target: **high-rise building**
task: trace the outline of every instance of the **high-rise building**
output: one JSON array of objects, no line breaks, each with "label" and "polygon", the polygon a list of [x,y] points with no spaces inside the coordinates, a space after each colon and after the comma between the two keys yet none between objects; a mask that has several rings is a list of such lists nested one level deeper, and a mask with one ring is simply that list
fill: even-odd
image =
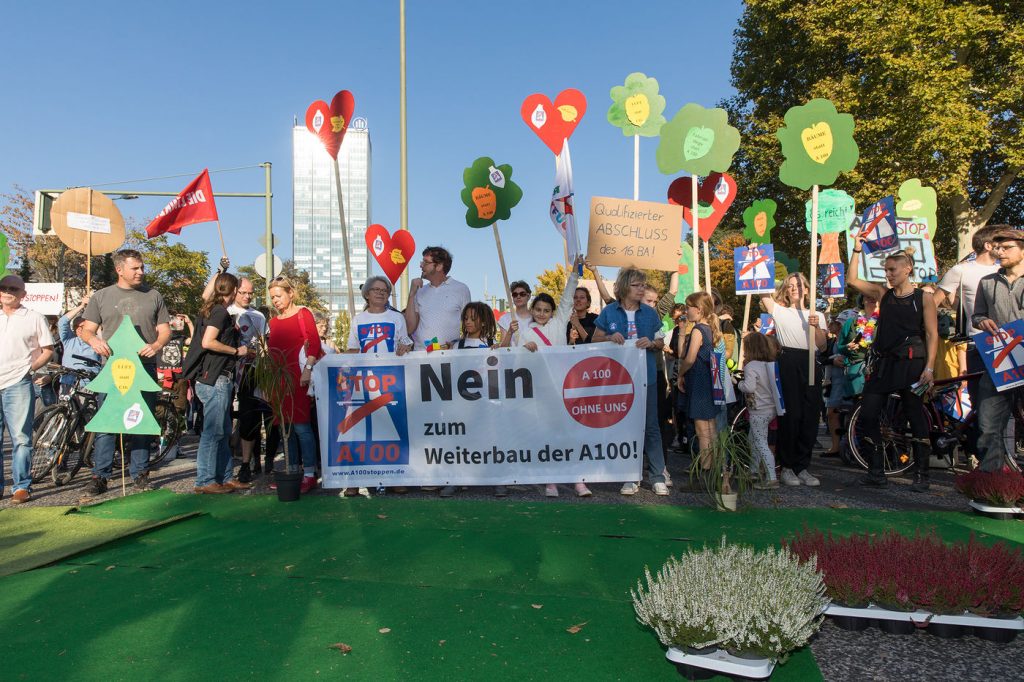
[{"label": "high-rise building", "polygon": [[[347,286],[344,251],[337,204],[333,162],[316,136],[302,126],[293,127],[293,251],[296,268],[309,272],[311,282],[328,302],[332,315],[347,309]],[[354,295],[358,311],[362,300],[359,288],[370,273],[370,260],[365,241],[365,233],[370,221],[370,169],[371,147],[366,118],[356,117],[351,121],[338,155],[345,219],[347,224]]]}]

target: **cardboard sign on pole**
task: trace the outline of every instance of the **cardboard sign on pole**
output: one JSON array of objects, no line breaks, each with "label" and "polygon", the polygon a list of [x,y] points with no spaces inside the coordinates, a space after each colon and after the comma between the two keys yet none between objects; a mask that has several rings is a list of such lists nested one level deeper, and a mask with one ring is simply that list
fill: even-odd
[{"label": "cardboard sign on pole", "polygon": [[604,197],[593,197],[591,201],[587,259],[595,265],[618,266],[635,266],[640,268],[667,271],[677,271],[682,225],[682,207],[655,202],[637,201]]}]

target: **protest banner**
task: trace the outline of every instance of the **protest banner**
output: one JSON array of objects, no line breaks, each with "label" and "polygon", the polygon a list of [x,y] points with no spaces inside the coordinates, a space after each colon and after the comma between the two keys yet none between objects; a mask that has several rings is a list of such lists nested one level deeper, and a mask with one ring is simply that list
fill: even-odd
[{"label": "protest banner", "polygon": [[[936,282],[938,278],[938,268],[933,243],[929,236],[933,228],[930,228],[925,218],[901,218],[896,218],[896,231],[901,249],[909,250],[914,262],[912,275],[915,280],[922,283]],[[858,275],[862,280],[880,283],[885,282],[884,263],[887,253],[869,253],[865,250],[861,255]],[[847,235],[847,252],[848,260],[856,243],[853,235],[858,234],[860,219]]]},{"label": "protest banner", "polygon": [[978,351],[997,391],[1001,392],[1024,385],[1024,320],[1017,320],[1001,326],[995,335],[983,331],[972,336]]},{"label": "protest banner", "polygon": [[25,283],[26,295],[21,302],[23,306],[44,315],[60,315],[64,307],[64,297],[65,283]]},{"label": "protest banner", "polygon": [[604,197],[593,197],[591,201],[587,259],[596,265],[617,266],[635,266],[641,268],[675,272],[678,266],[683,216],[682,207],[655,202],[637,201]]},{"label": "protest banner", "polygon": [[774,294],[775,289],[775,265],[774,250],[771,244],[735,247],[734,252],[734,271],[735,287],[737,295]]},{"label": "protest banner", "polygon": [[640,480],[646,407],[646,353],[632,345],[590,344],[552,348],[539,353],[486,349],[413,353],[402,356],[367,354],[326,355],[314,368],[324,488],[420,485],[486,485],[564,482],[614,482]]},{"label": "protest banner", "polygon": [[889,253],[900,248],[900,241],[897,234],[894,196],[888,196],[868,206],[861,218],[860,228],[858,235],[864,237],[863,249],[864,255]]}]

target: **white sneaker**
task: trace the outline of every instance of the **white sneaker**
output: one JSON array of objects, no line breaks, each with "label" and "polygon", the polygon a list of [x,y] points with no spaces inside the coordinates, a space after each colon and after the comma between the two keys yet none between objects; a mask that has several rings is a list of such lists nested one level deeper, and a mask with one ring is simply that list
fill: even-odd
[{"label": "white sneaker", "polygon": [[804,484],[812,487],[820,485],[820,480],[816,477],[811,474],[808,470],[803,470],[797,475],[799,480]]},{"label": "white sneaker", "polygon": [[659,496],[668,496],[670,493],[666,483],[655,482],[652,487],[654,493]]},{"label": "white sneaker", "polygon": [[667,469],[666,468],[663,472],[664,481],[666,486],[670,488],[674,486],[671,478]]},{"label": "white sneaker", "polygon": [[558,497],[559,493],[556,484],[546,484],[545,489],[545,497]]},{"label": "white sneaker", "polygon": [[620,490],[620,494],[623,495],[630,496],[636,494],[639,490],[640,487],[638,483],[634,482],[628,482],[623,484]]},{"label": "white sneaker", "polygon": [[575,484],[575,492],[578,497],[587,497],[592,495],[592,493],[584,483],[580,482]]},{"label": "white sneaker", "polygon": [[797,486],[801,485],[801,480],[790,468],[782,468],[779,478],[780,482],[787,486]]}]

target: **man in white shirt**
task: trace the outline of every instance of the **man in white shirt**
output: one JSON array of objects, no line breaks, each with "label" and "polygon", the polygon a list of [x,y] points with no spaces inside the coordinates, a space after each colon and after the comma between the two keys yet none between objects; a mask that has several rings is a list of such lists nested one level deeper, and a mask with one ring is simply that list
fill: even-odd
[{"label": "man in white shirt", "polygon": [[[26,294],[25,282],[17,275],[8,275],[0,279],[0,351],[0,435],[5,429],[10,434],[12,445],[12,481],[14,490],[12,502],[18,504],[31,500],[31,446],[35,396],[31,379],[32,373],[44,366],[53,355],[53,341],[47,322],[42,315],[20,305]],[[3,469],[2,436],[0,436],[0,498],[6,484]]]},{"label": "man in white shirt", "polygon": [[970,322],[974,312],[974,304],[979,282],[985,276],[996,272],[1000,267],[992,252],[992,236],[1001,229],[1008,227],[1004,225],[991,225],[978,229],[971,239],[975,257],[971,260],[966,260],[955,265],[945,274],[939,283],[933,296],[937,308],[946,307],[954,307],[958,312],[958,329],[963,333],[973,335],[980,331]]},{"label": "man in white shirt", "polygon": [[422,251],[421,271],[422,276],[411,281],[407,307],[404,313],[408,332],[414,340],[414,350],[424,350],[426,344],[435,338],[440,345],[461,337],[461,314],[463,309],[471,300],[468,286],[448,276],[452,263],[452,257],[447,250],[439,246],[431,246]]}]

